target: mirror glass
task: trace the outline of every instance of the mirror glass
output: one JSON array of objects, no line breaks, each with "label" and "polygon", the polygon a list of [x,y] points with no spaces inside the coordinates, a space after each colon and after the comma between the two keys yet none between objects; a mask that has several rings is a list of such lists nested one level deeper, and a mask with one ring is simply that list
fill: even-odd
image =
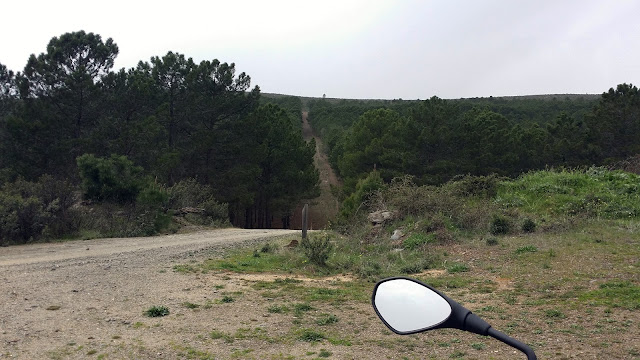
[{"label": "mirror glass", "polygon": [[426,330],[440,324],[449,318],[451,311],[451,307],[447,301],[437,293],[421,284],[405,279],[393,279],[379,284],[374,295],[374,305],[380,317],[393,329],[397,332],[404,333],[415,332],[421,330]]}]

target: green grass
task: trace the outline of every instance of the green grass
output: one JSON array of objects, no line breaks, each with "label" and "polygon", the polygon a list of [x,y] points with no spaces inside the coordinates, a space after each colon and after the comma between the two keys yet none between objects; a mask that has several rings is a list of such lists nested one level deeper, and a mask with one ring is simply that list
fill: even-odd
[{"label": "green grass", "polygon": [[332,354],[331,352],[324,349],[321,349],[318,355],[318,357],[323,358],[327,358],[331,356]]},{"label": "green grass", "polygon": [[467,272],[470,270],[468,266],[466,264],[458,263],[454,263],[449,265],[446,267],[447,272],[452,274],[462,272]]},{"label": "green grass", "polygon": [[214,330],[209,333],[210,338],[215,340],[220,339],[224,340],[225,343],[233,343],[235,339],[234,338],[234,337],[227,333],[221,331],[215,330]]},{"label": "green grass", "polygon": [[318,342],[324,339],[326,339],[326,335],[324,333],[317,331],[313,329],[299,329],[297,339],[302,341],[309,342]]},{"label": "green grass", "polygon": [[[223,259],[214,259],[205,261],[202,265],[203,270],[207,271],[212,270],[220,270],[231,271],[241,273],[257,273],[262,272],[285,273],[295,270],[299,271],[308,266],[303,255],[298,251],[292,251],[288,249],[275,249],[268,252],[258,252],[254,249],[241,249],[233,252]],[[254,256],[257,252],[261,256]]]},{"label": "green grass", "polygon": [[528,213],[543,216],[568,215],[573,216],[578,215],[616,219],[626,219],[640,217],[640,203],[636,200],[640,192],[640,176],[620,171],[609,171],[603,168],[592,168],[585,170],[540,171],[524,174],[514,181],[508,181],[502,182],[498,192],[499,202],[504,206],[517,207]]},{"label": "green grass", "polygon": [[467,276],[448,275],[450,276],[431,277],[427,278],[417,277],[421,280],[427,284],[435,288],[442,289],[453,289],[468,288],[473,283],[473,279]]},{"label": "green grass", "polygon": [[427,244],[435,242],[435,234],[414,233],[407,237],[403,242],[403,247],[407,249],[412,250],[418,248]]},{"label": "green grass", "polygon": [[183,305],[185,307],[189,309],[196,309],[200,307],[200,305],[198,304],[188,302],[184,302]]},{"label": "green grass", "polygon": [[183,273],[193,273],[198,272],[198,269],[192,265],[184,264],[177,264],[179,265],[174,265],[173,268],[172,268],[174,272]]},{"label": "green grass", "polygon": [[549,309],[544,312],[546,317],[549,318],[559,318],[561,319],[566,317],[566,315],[562,312],[560,310],[554,309]]},{"label": "green grass", "polygon": [[285,305],[272,305],[268,307],[267,310],[270,313],[285,313],[289,312],[289,308]]},{"label": "green grass", "polygon": [[518,248],[515,250],[515,254],[532,253],[537,252],[538,250],[538,248],[536,246],[532,245],[527,245]]},{"label": "green grass", "polygon": [[296,303],[298,304],[294,304],[293,308],[296,315],[297,316],[301,316],[305,313],[310,311],[314,309],[310,304],[306,303]]},{"label": "green grass", "polygon": [[338,322],[339,320],[337,316],[332,314],[323,314],[318,318],[316,319],[315,323],[320,326],[323,326],[333,324]]},{"label": "green grass", "polygon": [[629,281],[610,281],[600,285],[599,289],[586,292],[580,295],[579,299],[591,305],[600,306],[608,306],[616,308],[619,307],[631,310],[640,310],[640,286],[635,285]]}]

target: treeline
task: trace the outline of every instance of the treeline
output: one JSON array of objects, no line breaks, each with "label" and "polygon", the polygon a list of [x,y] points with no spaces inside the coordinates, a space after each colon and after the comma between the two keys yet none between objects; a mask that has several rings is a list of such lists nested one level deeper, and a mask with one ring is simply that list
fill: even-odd
[{"label": "treeline", "polygon": [[328,147],[330,161],[345,183],[345,197],[355,192],[358,183],[375,168],[383,181],[388,182],[397,176],[412,175],[418,184],[441,184],[459,175],[473,175],[480,176],[492,174],[515,176],[530,170],[548,167],[572,167],[613,163],[640,153],[640,98],[637,88],[630,84],[622,84],[596,98],[583,97],[542,99],[532,98],[444,100],[436,97],[423,101],[397,101],[377,102],[345,101],[335,104],[321,99],[310,102],[310,120],[315,129],[321,133]]},{"label": "treeline", "polygon": [[[189,179],[209,188],[216,201],[227,204],[229,217],[234,226],[269,227],[287,217],[300,199],[313,196],[317,191],[318,176],[312,161],[315,145],[305,143],[300,135],[299,98],[279,99],[283,107],[261,98],[259,86],[250,88],[250,77],[244,73],[237,74],[235,65],[214,60],[197,63],[184,55],[172,52],[140,62],[135,68],[112,70],[119,49],[112,39],[103,40],[100,35],[79,31],[52,38],[45,53],[30,56],[23,71],[15,73],[0,63],[0,183],[6,191],[15,182],[38,182],[43,176],[62,181],[76,188],[88,178],[100,186],[115,186],[99,176],[99,168],[118,179],[134,170],[139,184],[153,184],[167,188]],[[83,179],[78,164],[88,162],[85,153],[92,156],[93,172],[87,171]],[[10,205],[7,199],[2,205],[7,213]],[[93,197],[96,202],[111,201]],[[84,196],[90,198],[85,185]],[[128,202],[136,203],[135,195]]]}]

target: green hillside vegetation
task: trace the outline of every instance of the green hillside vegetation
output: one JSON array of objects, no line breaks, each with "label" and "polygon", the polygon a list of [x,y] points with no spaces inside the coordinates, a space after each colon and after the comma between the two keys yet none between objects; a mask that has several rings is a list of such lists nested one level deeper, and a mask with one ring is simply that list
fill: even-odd
[{"label": "green hillside vegetation", "polygon": [[[455,243],[465,247],[482,245],[486,246],[522,241],[531,238],[531,245],[515,252],[537,252],[540,239],[574,237],[585,229],[596,229],[601,232],[609,228],[616,233],[635,228],[640,214],[640,204],[637,200],[640,193],[640,176],[620,171],[612,171],[601,168],[590,168],[585,170],[547,170],[527,173],[514,180],[494,176],[480,177],[468,176],[437,186],[415,184],[409,177],[397,178],[389,184],[380,183],[361,199],[361,206],[348,225],[336,228],[344,237],[331,233],[313,234],[308,241],[313,244],[321,242],[331,251],[327,260],[317,263],[308,252],[270,248],[258,257],[253,253],[240,253],[234,258],[207,265],[212,268],[225,268],[236,271],[271,271],[280,272],[301,271],[307,274],[324,275],[348,272],[372,281],[387,276],[421,273],[429,269],[446,269],[450,272],[465,271],[464,266],[455,265],[449,270],[447,263],[447,249]],[[395,218],[381,226],[368,225],[366,215],[377,210],[392,211]],[[400,239],[391,239],[392,232],[399,229],[403,235]],[[380,178],[373,173],[369,177]],[[272,256],[278,261],[269,261]]]}]

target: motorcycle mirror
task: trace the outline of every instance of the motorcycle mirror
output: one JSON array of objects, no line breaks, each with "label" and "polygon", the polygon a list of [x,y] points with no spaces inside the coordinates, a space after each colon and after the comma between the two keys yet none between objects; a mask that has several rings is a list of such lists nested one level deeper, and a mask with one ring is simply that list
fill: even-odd
[{"label": "motorcycle mirror", "polygon": [[398,334],[409,334],[428,330],[441,324],[447,320],[451,314],[452,309],[449,303],[439,294],[432,289],[409,279],[399,278],[390,281],[380,282],[374,291],[373,302],[375,311],[385,324],[393,331]]},{"label": "motorcycle mirror", "polygon": [[396,277],[381,280],[377,283],[372,294],[372,302],[375,312],[387,327],[397,334],[406,335],[441,328],[454,328],[475,333],[484,336],[490,336],[523,352],[529,360],[537,359],[535,353],[529,346],[494,329],[485,321],[455,301],[433,288],[417,280],[404,277]]}]

